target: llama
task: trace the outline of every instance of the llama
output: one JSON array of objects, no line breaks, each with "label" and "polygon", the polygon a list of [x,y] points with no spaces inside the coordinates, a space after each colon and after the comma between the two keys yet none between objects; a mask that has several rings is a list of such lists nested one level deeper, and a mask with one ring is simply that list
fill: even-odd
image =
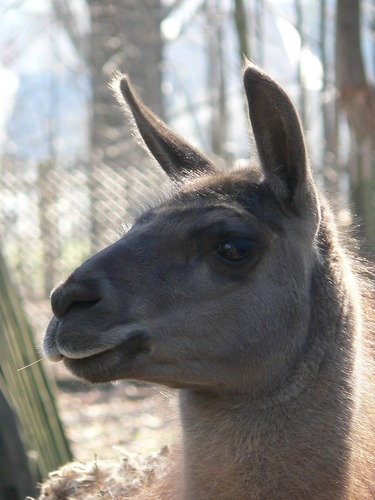
[{"label": "llama", "polygon": [[144,211],[121,239],[87,260],[51,295],[53,315],[44,340],[44,352],[51,361],[62,361],[76,377],[92,383],[129,379],[168,386],[178,391],[182,436],[179,458],[171,460],[170,474],[156,487],[155,498],[192,500],[203,499],[368,499],[374,496],[375,444],[373,386],[373,368],[368,328],[362,325],[363,280],[356,276],[352,260],[340,244],[332,212],[313,181],[297,111],[282,88],[262,70],[247,61],[242,76],[260,164],[222,169],[172,131],[145,106],[125,75],[118,78],[117,93],[143,144],[173,181],[173,188],[163,201]]}]

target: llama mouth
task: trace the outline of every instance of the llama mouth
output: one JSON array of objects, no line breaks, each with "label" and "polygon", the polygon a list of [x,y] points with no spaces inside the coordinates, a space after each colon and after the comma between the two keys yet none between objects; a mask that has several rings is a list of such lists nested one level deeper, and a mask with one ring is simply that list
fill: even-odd
[{"label": "llama mouth", "polygon": [[[62,361],[68,370],[77,378],[90,383],[104,383],[125,378],[131,378],[135,361],[138,356],[149,351],[150,337],[145,331],[134,327],[122,328],[118,326],[97,336],[99,339],[106,340],[106,344],[95,342],[96,346],[91,346],[73,350],[66,346],[62,346],[58,339],[64,333],[61,329],[62,325],[54,316],[49,323],[43,343],[43,351],[48,359],[55,362]],[[109,338],[113,339],[109,346],[108,342]],[[68,337],[65,333],[64,337]]]},{"label": "llama mouth", "polygon": [[49,323],[43,343],[43,352],[48,359],[55,362],[71,360],[80,361],[92,359],[107,353],[112,353],[117,350],[131,357],[138,353],[141,350],[145,350],[149,337],[144,331],[130,327],[116,326],[103,332],[98,333],[92,340],[91,345],[79,346],[74,345],[74,349],[65,341],[74,335],[67,335],[63,328],[63,325],[57,318],[53,317]]},{"label": "llama mouth", "polygon": [[139,355],[149,352],[149,336],[143,332],[134,332],[130,337],[118,345],[92,355],[79,358],[74,358],[63,355],[62,360],[69,371],[78,378],[91,383],[103,383],[131,377],[133,373],[133,367],[135,362]]},{"label": "llama mouth", "polygon": [[53,362],[58,362],[62,360],[63,356],[58,347],[56,339],[59,323],[56,317],[54,315],[49,322],[45,336],[43,340],[42,346],[42,350],[47,359]]}]

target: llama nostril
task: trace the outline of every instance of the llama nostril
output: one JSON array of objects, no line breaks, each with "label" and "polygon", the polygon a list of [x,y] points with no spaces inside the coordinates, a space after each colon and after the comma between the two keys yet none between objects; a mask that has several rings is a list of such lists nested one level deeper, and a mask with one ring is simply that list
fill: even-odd
[{"label": "llama nostril", "polygon": [[65,314],[74,306],[79,305],[93,305],[102,299],[102,297],[95,286],[77,283],[69,283],[69,281],[54,290],[51,295],[51,304],[54,315],[58,319],[62,319]]}]

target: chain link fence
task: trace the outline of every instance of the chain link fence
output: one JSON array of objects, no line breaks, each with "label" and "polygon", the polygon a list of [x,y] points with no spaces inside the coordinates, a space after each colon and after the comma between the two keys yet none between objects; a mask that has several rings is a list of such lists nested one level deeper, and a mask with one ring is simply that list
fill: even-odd
[{"label": "chain link fence", "polygon": [[85,163],[61,166],[48,162],[32,163],[9,157],[2,157],[0,175],[0,229],[2,250],[19,287],[33,326],[41,334],[45,327],[50,313],[48,298],[51,290],[59,281],[64,280],[81,263],[91,255],[113,242],[123,233],[124,228],[142,206],[149,203],[160,192],[167,181],[164,173],[149,161],[141,160],[142,167],[127,165],[123,168],[115,169],[105,165],[93,167]]}]

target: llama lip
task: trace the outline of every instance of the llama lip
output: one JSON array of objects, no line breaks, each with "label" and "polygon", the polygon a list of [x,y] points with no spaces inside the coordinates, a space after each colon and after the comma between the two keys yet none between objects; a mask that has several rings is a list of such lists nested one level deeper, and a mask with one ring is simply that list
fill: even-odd
[{"label": "llama lip", "polygon": [[68,345],[65,345],[59,342],[59,337],[63,331],[62,328],[62,322],[58,320],[54,315],[49,323],[43,343],[43,350],[46,357],[53,362],[58,362],[64,359],[82,359],[91,357],[111,349],[116,346],[114,345],[109,347],[109,348],[98,343],[96,347],[89,346],[79,350],[75,349],[70,349]]},{"label": "llama lip", "polygon": [[[98,333],[98,337],[93,344],[84,347],[79,350],[73,350],[70,346],[64,345],[57,339],[58,350],[63,357],[67,359],[78,360],[82,360],[103,354],[107,352],[111,352],[118,349],[128,357],[133,357],[139,353],[148,350],[149,336],[145,331],[132,328],[127,329],[120,326],[116,326],[111,329]],[[107,338],[112,338],[112,341],[109,343]]]},{"label": "llama lip", "polygon": [[[149,336],[144,330],[132,327],[126,327],[118,325],[107,331],[98,333],[98,337],[94,343],[83,347],[73,349],[69,344],[63,341],[67,336],[63,329],[63,322],[59,321],[56,317],[52,317],[47,329],[43,344],[43,351],[48,359],[55,362],[71,360],[75,361],[90,359],[112,351],[118,349],[129,358],[135,357],[138,353],[148,351]],[[109,345],[108,338],[113,339]]]},{"label": "llama lip", "polygon": [[128,339],[117,345],[111,348],[83,358],[73,358],[64,356],[63,361],[68,370],[74,375],[81,379],[91,383],[102,383],[117,380],[131,375],[131,370],[138,355],[149,352],[149,337],[145,332],[138,331],[130,335]]},{"label": "llama lip", "polygon": [[75,360],[84,360],[96,357],[114,351],[119,351],[128,358],[133,358],[139,354],[142,353],[148,352],[149,348],[149,335],[142,331],[136,331],[131,333],[128,337],[114,344],[110,347],[93,349],[84,353],[67,351],[64,349],[60,349],[64,358],[64,359]]},{"label": "llama lip", "polygon": [[42,349],[46,357],[50,360],[54,362],[58,362],[62,360],[63,356],[59,350],[56,339],[59,322],[55,316],[53,316],[48,325],[47,329],[46,334],[43,341]]}]

